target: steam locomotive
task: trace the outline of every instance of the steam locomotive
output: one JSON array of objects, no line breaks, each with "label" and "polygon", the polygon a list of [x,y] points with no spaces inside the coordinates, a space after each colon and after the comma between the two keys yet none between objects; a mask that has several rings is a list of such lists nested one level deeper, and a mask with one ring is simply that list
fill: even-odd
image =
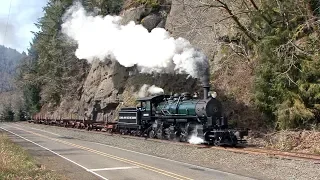
[{"label": "steam locomotive", "polygon": [[119,117],[116,128],[121,134],[126,134],[145,135],[149,138],[165,139],[170,140],[176,140],[184,142],[195,136],[202,139],[207,144],[220,146],[224,145],[235,146],[238,144],[245,143],[243,137],[248,135],[248,130],[243,130],[229,129],[227,119],[222,116],[222,107],[221,102],[211,95],[209,95],[209,86],[204,86],[204,97],[202,98],[195,97],[188,93],[170,95],[155,95],[138,99],[136,100],[141,104],[137,107],[132,107],[122,108],[119,112]]},{"label": "steam locomotive", "polygon": [[243,138],[248,135],[248,129],[230,129],[227,119],[223,117],[222,112],[223,112],[221,102],[213,96],[209,94],[209,85],[203,87],[204,91],[204,97],[201,98],[193,96],[189,93],[185,93],[172,95],[166,95],[162,94],[158,95],[154,95],[137,99],[139,103],[139,107],[131,107],[121,108],[118,115],[118,121],[112,123],[98,122],[95,120],[84,120],[69,118],[71,119],[57,119],[38,116],[34,117],[32,121],[35,123],[54,125],[91,130],[93,129],[100,130],[104,128],[109,132],[153,138],[179,141],[184,142],[188,141],[192,138],[199,140],[206,144],[220,146],[226,145],[229,146],[234,146],[246,143],[246,142]]}]

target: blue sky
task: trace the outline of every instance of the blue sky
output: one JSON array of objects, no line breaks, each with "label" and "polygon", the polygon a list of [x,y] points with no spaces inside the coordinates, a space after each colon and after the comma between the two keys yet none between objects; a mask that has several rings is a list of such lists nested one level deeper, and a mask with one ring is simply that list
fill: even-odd
[{"label": "blue sky", "polygon": [[46,4],[48,0],[12,0],[10,17],[8,23],[6,37],[5,32],[9,11],[10,4],[10,0],[0,0],[0,44],[9,47],[16,49],[20,52],[26,51],[29,46],[29,42],[32,40],[33,34],[29,31],[38,31],[34,23],[37,22],[38,18],[42,17],[43,13],[43,8]]}]

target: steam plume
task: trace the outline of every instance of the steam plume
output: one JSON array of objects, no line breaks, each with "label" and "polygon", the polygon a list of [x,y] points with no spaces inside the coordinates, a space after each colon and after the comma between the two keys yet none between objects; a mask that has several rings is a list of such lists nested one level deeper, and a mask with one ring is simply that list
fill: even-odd
[{"label": "steam plume", "polygon": [[108,15],[104,17],[100,16],[93,16],[87,13],[78,1],[66,12],[62,26],[63,33],[67,35],[77,42],[78,46],[75,55],[81,59],[86,59],[90,62],[95,58],[102,60],[109,58],[116,60],[122,65],[126,67],[130,67],[137,65],[141,73],[179,73],[188,74],[195,78],[201,78],[205,76],[209,77],[208,71],[209,65],[207,58],[204,53],[194,48],[186,39],[181,38],[173,39],[164,28],[155,28],[150,32],[141,25],[136,25],[133,21],[125,25],[121,25],[121,17]]},{"label": "steam plume", "polygon": [[138,97],[143,97],[153,94],[163,94],[164,92],[165,91],[161,88],[154,85],[150,86],[151,85],[144,84],[140,89],[138,93]]},{"label": "steam plume", "polygon": [[202,138],[195,136],[197,135],[193,135],[189,138],[191,139],[188,139],[188,142],[191,144],[200,144],[204,143],[204,140]]},{"label": "steam plume", "polygon": [[196,135],[198,135],[198,131],[199,125],[196,125],[196,126],[192,133],[190,138],[188,140],[189,143],[192,144],[200,144],[204,143],[204,139],[201,138]]}]

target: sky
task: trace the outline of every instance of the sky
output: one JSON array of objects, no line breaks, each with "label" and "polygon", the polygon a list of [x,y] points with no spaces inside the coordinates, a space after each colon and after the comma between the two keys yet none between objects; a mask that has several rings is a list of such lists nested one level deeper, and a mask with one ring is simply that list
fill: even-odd
[{"label": "sky", "polygon": [[[17,50],[21,52],[25,51],[26,52],[33,37],[32,31],[38,31],[37,27],[34,24],[39,18],[43,16],[43,8],[46,4],[47,0],[0,0],[0,44]],[[8,25],[7,22],[9,12],[10,2],[11,1],[11,10],[9,18]]]}]

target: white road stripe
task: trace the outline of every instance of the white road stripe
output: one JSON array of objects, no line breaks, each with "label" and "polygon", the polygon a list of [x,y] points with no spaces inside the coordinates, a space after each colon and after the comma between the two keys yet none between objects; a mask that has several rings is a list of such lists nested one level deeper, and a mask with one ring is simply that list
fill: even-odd
[{"label": "white road stripe", "polygon": [[47,148],[32,141],[19,135],[8,130],[2,127],[0,127],[2,129],[23,139],[40,147],[47,150],[48,151],[68,161],[78,166],[95,175],[103,179],[104,180],[108,180],[108,179],[96,173],[81,165],[61,155],[56,152],[53,151]]},{"label": "white road stripe", "polygon": [[94,142],[88,141],[88,142],[99,145],[108,147],[121,150],[134,153],[137,154],[138,154],[150,157],[159,159],[180,164],[189,166],[197,168],[204,169],[206,170],[215,172],[228,174],[232,175],[236,175],[238,174],[234,174],[227,172],[217,170],[206,167],[196,165],[183,162],[170,159],[165,158],[152,155],[148,154],[142,153],[139,152],[126,149],[113,146],[105,144]]},{"label": "white road stripe", "polygon": [[108,168],[94,169],[88,169],[93,172],[96,171],[103,171],[116,170],[131,169],[135,169],[140,167],[133,166],[131,167],[120,167]]}]

